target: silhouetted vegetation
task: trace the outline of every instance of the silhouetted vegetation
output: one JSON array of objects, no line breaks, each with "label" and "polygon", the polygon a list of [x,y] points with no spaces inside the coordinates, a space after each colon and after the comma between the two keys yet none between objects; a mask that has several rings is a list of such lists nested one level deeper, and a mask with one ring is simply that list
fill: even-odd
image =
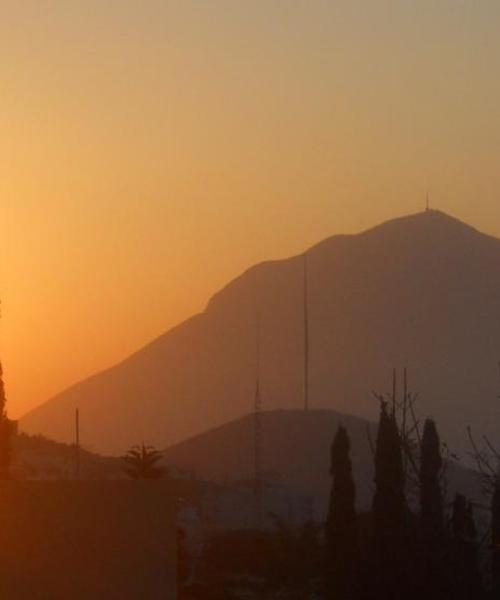
[{"label": "silhouetted vegetation", "polygon": [[477,534],[473,508],[472,504],[461,494],[457,494],[452,506],[451,529],[451,564],[452,570],[451,575],[453,598],[463,600],[483,598],[483,591],[478,560]]},{"label": "silhouetted vegetation", "polygon": [[441,452],[441,443],[434,420],[426,419],[424,426],[421,445],[421,454],[419,474],[420,492],[420,545],[422,549],[421,559],[423,588],[427,597],[438,599],[443,598],[447,591],[446,554],[446,543],[443,494],[441,486],[441,479],[443,472],[443,460]]},{"label": "silhouetted vegetation", "polygon": [[326,541],[327,567],[326,580],[328,597],[339,600],[353,597],[353,590],[356,584],[356,570],[358,562],[358,526],[355,505],[355,487],[350,456],[350,440],[345,428],[340,426],[334,439],[331,450],[331,473],[333,480],[328,515],[326,525]]},{"label": "silhouetted vegetation", "polygon": [[368,512],[358,513],[356,509],[356,490],[351,459],[351,443],[347,429],[341,425],[336,431],[330,450],[330,473],[332,480],[329,507],[322,537],[319,525],[310,523],[294,528],[276,517],[274,530],[220,532],[209,537],[205,547],[201,577],[194,583],[182,589],[181,600],[230,600],[234,598],[353,600],[478,600],[498,597],[500,570],[500,490],[498,477],[492,478],[490,472],[491,522],[489,531],[476,525],[473,502],[458,492],[451,503],[446,498],[446,467],[451,455],[441,442],[435,421],[427,418],[421,427],[410,396],[405,392],[404,400],[399,403],[393,393],[391,401],[380,397],[380,418],[376,440],[373,444],[374,484],[372,507]]},{"label": "silhouetted vegetation", "polygon": [[491,538],[492,558],[491,562],[492,590],[495,595],[500,595],[500,483],[497,479],[492,498],[491,509],[492,513],[491,528]]},{"label": "silhouetted vegetation", "polygon": [[402,597],[408,585],[405,569],[406,565],[405,556],[407,552],[407,510],[405,496],[405,483],[401,443],[394,409],[389,413],[386,402],[382,402],[375,454],[375,490],[372,509],[373,535],[371,549],[373,560],[371,576],[374,593],[390,592],[396,598]]},{"label": "silhouetted vegetation", "polygon": [[2,366],[0,363],[0,479],[8,479],[10,475],[11,453],[11,438],[13,431],[13,423],[8,419],[6,409],[6,400]]},{"label": "silhouetted vegetation", "polygon": [[279,519],[275,518],[275,528],[271,530],[254,531],[250,530],[217,532],[210,535],[205,548],[202,573],[199,581],[180,590],[180,600],[230,600],[234,598],[256,598],[263,600],[279,598],[290,600],[318,597],[323,573],[322,552],[319,538],[320,528],[310,522],[297,529],[291,528]]},{"label": "silhouetted vegetation", "polygon": [[[496,485],[492,494],[491,545],[480,543],[489,536],[478,532],[474,512],[474,504],[461,494],[456,494],[454,501],[447,506],[444,493],[447,456],[447,450],[441,443],[435,422],[427,418],[421,434],[415,416],[412,428],[402,426],[404,415],[398,423],[398,403],[394,401],[391,406],[381,398],[380,419],[376,443],[374,447],[375,483],[372,512],[357,516],[354,511],[355,492],[349,456],[350,443],[347,433],[342,427],[337,431],[332,447],[332,467],[333,483],[330,508],[325,530],[326,536],[325,550],[326,566],[324,577],[327,599],[357,598],[370,599],[425,599],[474,600],[498,596],[500,563],[500,488]],[[416,427],[416,434],[409,444],[408,432]],[[491,564],[491,571],[485,565]]]},{"label": "silhouetted vegetation", "polygon": [[[489,581],[490,595],[493,599],[500,595],[500,453],[486,436],[482,436],[485,446],[482,450],[476,442],[472,433],[472,429],[468,427],[468,435],[472,450],[470,454],[476,463],[477,469],[481,476],[483,487],[483,493],[491,498],[490,508],[491,518],[489,531],[482,535],[481,543],[477,543],[474,523],[470,524],[468,530],[464,523],[462,527],[464,541],[456,544],[468,558],[468,563],[475,565],[478,561],[477,555],[482,552],[481,546],[486,546],[490,550],[487,554],[486,564],[489,565],[487,581]],[[473,515],[473,506],[470,502],[467,506],[468,514],[469,522]],[[457,512],[460,505],[457,506],[453,512]],[[481,505],[481,509],[486,508]]]},{"label": "silhouetted vegetation", "polygon": [[125,463],[124,472],[130,477],[134,479],[157,479],[161,477],[165,474],[165,468],[156,464],[162,459],[163,455],[152,446],[148,446],[144,444],[136,445],[129,449],[126,455],[122,458]]}]

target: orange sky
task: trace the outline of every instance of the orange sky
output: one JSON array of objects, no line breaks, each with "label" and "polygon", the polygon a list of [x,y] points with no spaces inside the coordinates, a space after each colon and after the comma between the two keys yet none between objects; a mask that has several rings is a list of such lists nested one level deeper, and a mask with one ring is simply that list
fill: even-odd
[{"label": "orange sky", "polygon": [[202,309],[212,292],[253,263],[296,253],[332,233],[356,231],[393,216],[422,209],[428,187],[434,205],[499,236],[500,146],[500,4],[495,0],[344,1],[310,0],[106,0],[3,0],[0,24],[0,171],[2,246],[0,289],[2,300],[1,346],[11,414],[17,416],[73,382],[115,362],[192,313]]}]

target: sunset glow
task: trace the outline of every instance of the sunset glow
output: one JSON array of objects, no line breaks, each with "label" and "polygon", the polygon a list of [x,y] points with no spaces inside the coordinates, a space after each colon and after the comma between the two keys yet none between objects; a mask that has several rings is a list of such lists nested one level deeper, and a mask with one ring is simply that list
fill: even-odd
[{"label": "sunset glow", "polygon": [[262,1],[126,0],[4,1],[0,25],[1,140],[0,144],[2,229],[1,293],[2,305],[1,344],[10,414],[18,416],[75,382],[122,359],[174,325],[202,309],[215,291],[256,262],[293,255],[332,234],[359,231],[383,220],[423,209],[428,189],[432,205],[465,220],[484,231],[499,235],[500,81],[500,3],[484,0],[472,3],[459,0],[407,2]]}]

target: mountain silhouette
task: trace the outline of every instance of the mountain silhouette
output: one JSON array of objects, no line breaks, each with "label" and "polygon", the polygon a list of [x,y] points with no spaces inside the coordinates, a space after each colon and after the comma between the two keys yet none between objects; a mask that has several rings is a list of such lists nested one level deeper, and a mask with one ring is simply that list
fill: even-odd
[{"label": "mountain silhouette", "polygon": [[[379,411],[371,391],[386,392],[391,386],[392,367],[408,367],[411,389],[420,393],[417,412],[423,417],[432,416],[437,420],[442,436],[454,450],[466,449],[466,425],[493,438],[500,434],[500,410],[498,370],[500,355],[500,242],[438,211],[429,211],[390,221],[359,234],[334,236],[307,250],[309,325],[309,395],[311,408],[326,408],[374,419]],[[252,406],[256,379],[256,319],[260,320],[260,380],[262,400],[266,409],[297,409],[302,406],[304,372],[303,255],[256,265],[214,295],[204,312],[179,325],[121,363],[66,390],[24,416],[20,424],[24,432],[44,434],[59,441],[71,440],[74,408],[80,407],[84,443],[97,452],[122,453],[128,446],[141,440],[164,447],[248,413]]]},{"label": "mountain silhouette", "polygon": [[[374,490],[374,458],[370,440],[376,440],[376,425],[360,418],[330,410],[277,410],[262,413],[262,439],[261,446],[263,479],[269,487],[280,486],[313,498],[317,516],[325,517],[331,488],[330,463],[330,446],[340,423],[347,429],[351,443],[351,456],[357,491],[357,502],[359,509],[370,509]],[[254,480],[254,422],[252,414],[241,418],[188,439],[167,449],[165,453],[165,463],[193,472],[196,476],[208,481],[243,485]],[[481,493],[482,486],[479,475],[452,461],[446,471],[446,489],[449,500],[458,491],[469,498],[484,503]]]}]

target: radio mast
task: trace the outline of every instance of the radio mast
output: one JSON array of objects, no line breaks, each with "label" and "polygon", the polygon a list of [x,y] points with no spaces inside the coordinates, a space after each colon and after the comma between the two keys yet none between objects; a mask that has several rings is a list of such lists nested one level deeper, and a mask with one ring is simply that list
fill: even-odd
[{"label": "radio mast", "polygon": [[303,391],[304,409],[306,412],[309,408],[309,308],[308,304],[309,300],[308,289],[308,271],[307,254],[304,252],[303,259],[303,288],[304,296],[303,300],[304,320],[304,363],[303,384],[304,388]]},{"label": "radio mast", "polygon": [[260,387],[260,315],[257,315],[256,324],[256,380],[254,402],[254,488],[257,528],[261,529],[263,518],[263,493],[262,470],[262,401]]}]

